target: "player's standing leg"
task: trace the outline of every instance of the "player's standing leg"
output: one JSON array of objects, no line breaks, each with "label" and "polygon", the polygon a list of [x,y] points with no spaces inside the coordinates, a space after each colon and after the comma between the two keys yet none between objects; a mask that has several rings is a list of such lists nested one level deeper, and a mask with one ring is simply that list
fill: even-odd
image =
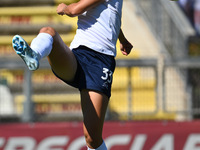
[{"label": "player's standing leg", "polygon": [[109,101],[107,96],[101,93],[99,93],[95,91],[85,90],[85,89],[81,91],[81,102],[83,114],[83,122],[84,120],[83,128],[86,141],[86,142],[88,146],[88,150],[96,149],[97,150],[107,150],[107,149],[104,142],[102,138],[102,133],[104,121],[105,116],[108,104]]}]

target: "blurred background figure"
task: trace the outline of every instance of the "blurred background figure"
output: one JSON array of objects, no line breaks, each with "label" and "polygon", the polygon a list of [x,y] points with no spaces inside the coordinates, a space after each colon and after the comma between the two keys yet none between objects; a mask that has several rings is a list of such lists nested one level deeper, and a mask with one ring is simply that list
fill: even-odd
[{"label": "blurred background figure", "polygon": [[195,3],[194,8],[194,24],[195,30],[196,30],[198,35],[200,35],[200,0],[195,0],[195,1],[194,5]]},{"label": "blurred background figure", "polygon": [[178,2],[181,8],[184,12],[185,14],[188,18],[192,25],[194,26],[194,4],[195,0],[179,0]]},{"label": "blurred background figure", "polygon": [[200,0],[179,0],[178,3],[181,8],[189,20],[191,24],[194,28],[196,31],[197,35],[200,35]]}]

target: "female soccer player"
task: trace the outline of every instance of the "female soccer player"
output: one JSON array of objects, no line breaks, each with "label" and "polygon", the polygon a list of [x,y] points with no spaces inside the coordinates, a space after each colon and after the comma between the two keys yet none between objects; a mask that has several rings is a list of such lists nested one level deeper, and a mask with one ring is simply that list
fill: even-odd
[{"label": "female soccer player", "polygon": [[118,38],[120,42],[120,49],[124,55],[128,55],[133,47],[124,36],[121,28],[121,22],[122,0],[79,0],[81,1],[67,5],[63,3],[59,4],[56,11],[58,15],[66,15],[70,17],[78,16],[78,29],[69,49],[65,44],[57,32],[52,27],[45,27],[41,29],[38,35],[31,43],[30,47],[21,36],[17,35],[13,37],[13,47],[16,52],[24,61],[30,70],[34,70],[38,69],[40,59],[47,56],[53,72],[59,78],[66,83],[80,90],[81,98],[81,103],[83,115],[83,129],[88,149],[89,150],[95,149],[98,150],[107,150],[106,146],[102,138],[102,132],[105,115],[111,93],[112,76],[115,68],[116,44]]}]

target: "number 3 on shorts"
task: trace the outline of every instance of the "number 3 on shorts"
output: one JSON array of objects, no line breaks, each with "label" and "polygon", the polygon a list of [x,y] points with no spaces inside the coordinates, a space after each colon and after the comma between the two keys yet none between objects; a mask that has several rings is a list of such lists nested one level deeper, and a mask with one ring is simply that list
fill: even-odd
[{"label": "number 3 on shorts", "polygon": [[113,72],[106,68],[103,68],[103,72],[105,75],[106,76],[102,76],[100,77],[104,80],[107,80],[109,84],[110,83],[112,82],[112,76]]}]

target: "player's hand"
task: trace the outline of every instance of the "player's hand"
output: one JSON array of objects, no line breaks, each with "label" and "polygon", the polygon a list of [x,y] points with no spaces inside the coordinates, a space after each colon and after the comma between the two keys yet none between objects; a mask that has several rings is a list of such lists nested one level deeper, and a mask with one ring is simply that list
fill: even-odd
[{"label": "player's hand", "polygon": [[66,14],[65,13],[64,11],[67,6],[66,4],[62,3],[60,4],[59,4],[56,10],[57,12],[57,14],[62,15],[62,16]]},{"label": "player's hand", "polygon": [[123,41],[123,43],[120,43],[120,49],[123,55],[127,55],[125,56],[129,55],[133,47],[133,46],[128,40],[124,40],[126,41]]}]

